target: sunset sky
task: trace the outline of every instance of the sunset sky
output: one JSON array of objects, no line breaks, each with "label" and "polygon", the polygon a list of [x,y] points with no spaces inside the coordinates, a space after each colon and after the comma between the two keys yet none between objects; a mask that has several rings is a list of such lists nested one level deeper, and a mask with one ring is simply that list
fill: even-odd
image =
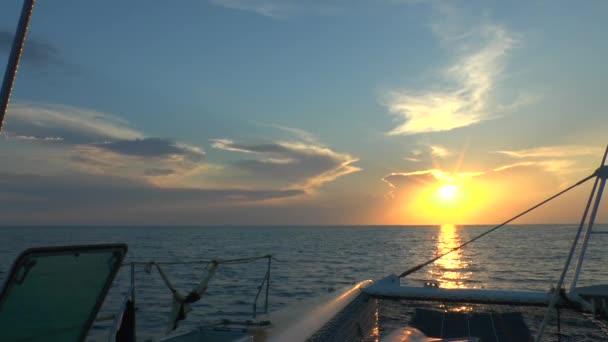
[{"label": "sunset sky", "polygon": [[[606,16],[608,1],[544,1],[306,0],[254,0],[106,1],[38,0],[0,144],[0,224],[399,224],[496,224],[587,176],[597,168],[608,140]],[[578,222],[591,182],[519,223],[565,223]],[[0,2],[0,61],[4,69],[22,1],[10,0]],[[601,220],[608,221],[608,200]]]}]

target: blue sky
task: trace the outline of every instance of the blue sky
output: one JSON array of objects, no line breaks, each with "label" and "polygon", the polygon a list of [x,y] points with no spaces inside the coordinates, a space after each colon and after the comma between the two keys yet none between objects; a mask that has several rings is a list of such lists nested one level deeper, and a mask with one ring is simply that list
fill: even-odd
[{"label": "blue sky", "polygon": [[[38,1],[0,145],[0,156],[3,160],[0,223],[207,224],[389,224],[494,223],[592,173],[601,158],[608,121],[604,104],[606,45],[605,2],[528,1],[524,2],[391,0],[313,1],[275,0],[119,1],[56,1]],[[524,222],[576,222],[584,189]],[[0,60],[4,65],[21,6],[20,1],[12,0],[0,4]],[[455,183],[462,191],[459,201],[433,206],[425,194],[445,183]]]}]

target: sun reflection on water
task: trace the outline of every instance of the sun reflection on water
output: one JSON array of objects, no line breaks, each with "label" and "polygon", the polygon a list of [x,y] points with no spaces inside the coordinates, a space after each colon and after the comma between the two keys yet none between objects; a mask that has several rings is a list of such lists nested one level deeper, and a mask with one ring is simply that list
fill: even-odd
[{"label": "sun reflection on water", "polygon": [[[469,264],[463,257],[461,250],[457,250],[436,261],[429,272],[432,279],[440,282],[440,287],[445,288],[465,288],[467,279],[471,278],[471,273],[468,269]],[[458,246],[463,242],[458,232],[457,226],[450,224],[443,224],[440,228],[436,246],[436,250],[435,255],[439,255],[445,253]]]}]

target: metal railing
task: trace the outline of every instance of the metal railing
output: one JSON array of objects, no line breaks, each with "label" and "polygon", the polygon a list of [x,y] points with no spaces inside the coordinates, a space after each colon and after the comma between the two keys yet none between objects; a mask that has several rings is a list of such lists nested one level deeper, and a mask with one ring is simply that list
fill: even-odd
[{"label": "metal railing", "polygon": [[[256,294],[252,304],[252,318],[255,319],[259,313],[267,314],[269,306],[270,278],[270,272],[273,256],[271,255],[265,255],[256,257],[232,259],[217,259],[201,260],[179,261],[134,261],[123,264],[122,267],[129,267],[130,271],[130,276],[129,287],[123,298],[118,312],[114,314],[105,316],[101,316],[96,319],[97,322],[111,320],[113,321],[108,334],[108,342],[113,341],[117,341],[116,337],[121,327],[123,318],[130,300],[135,307],[136,302],[135,298],[136,292],[135,270],[137,266],[141,266],[145,267],[146,272],[151,272],[153,266],[157,266],[166,283],[166,275],[163,275],[159,266],[168,265],[206,265],[213,264],[218,265],[250,263],[259,260],[266,259],[267,261],[265,274],[257,288]],[[258,303],[264,289],[264,311],[258,311]],[[132,336],[135,336],[136,330],[135,324],[133,324]],[[170,283],[168,285],[172,292],[176,290]],[[194,301],[198,301],[199,297]]]}]

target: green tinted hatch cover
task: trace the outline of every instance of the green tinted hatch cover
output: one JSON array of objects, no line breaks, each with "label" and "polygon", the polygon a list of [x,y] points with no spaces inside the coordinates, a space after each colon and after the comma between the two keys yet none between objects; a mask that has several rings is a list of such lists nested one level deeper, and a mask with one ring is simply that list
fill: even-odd
[{"label": "green tinted hatch cover", "polygon": [[26,250],[17,259],[5,283],[0,296],[0,341],[83,341],[104,299],[113,280],[121,265],[127,250],[126,244],[109,244],[101,245],[33,248]]}]

